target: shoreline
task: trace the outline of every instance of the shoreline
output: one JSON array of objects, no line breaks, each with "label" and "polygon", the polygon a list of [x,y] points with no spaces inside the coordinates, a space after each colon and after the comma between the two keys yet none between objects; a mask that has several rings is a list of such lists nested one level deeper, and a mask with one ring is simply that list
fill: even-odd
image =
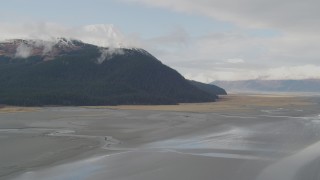
[{"label": "shoreline", "polygon": [[240,112],[253,110],[257,107],[262,108],[282,108],[296,106],[311,106],[314,104],[310,101],[309,96],[302,95],[298,96],[288,95],[282,95],[274,94],[276,95],[254,94],[243,95],[235,94],[225,96],[221,96],[216,102],[202,103],[182,103],[178,105],[129,105],[107,106],[81,106],[85,108],[100,109],[127,110],[165,111],[176,112],[184,112],[205,113],[227,111],[233,111]]},{"label": "shoreline", "polygon": [[244,111],[252,109],[250,106],[267,107],[271,108],[275,107],[279,107],[312,105],[309,98],[313,97],[312,95],[304,94],[271,94],[237,94],[221,95],[218,100],[214,102],[194,103],[181,103],[177,105],[124,105],[108,106],[110,105],[102,106],[99,105],[95,106],[37,106],[32,107],[16,106],[8,106],[4,105],[0,106],[0,113],[32,112],[37,111],[44,108],[50,108],[73,107],[77,108],[100,109],[125,110],[141,110],[162,111],[185,112],[198,112],[202,113],[209,112],[218,112],[222,110]]}]

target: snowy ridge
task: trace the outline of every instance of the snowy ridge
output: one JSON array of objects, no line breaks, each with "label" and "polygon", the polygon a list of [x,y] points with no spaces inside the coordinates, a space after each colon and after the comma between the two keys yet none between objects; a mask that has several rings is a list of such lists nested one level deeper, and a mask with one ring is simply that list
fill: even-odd
[{"label": "snowy ridge", "polygon": [[[66,45],[73,45],[71,40],[79,40],[85,43],[107,48],[129,48],[129,41],[114,25],[110,24],[98,24],[90,25],[79,27],[75,27],[63,28],[48,24],[44,29],[38,29],[35,26],[33,31],[32,27],[31,30],[27,31],[22,35],[10,36],[6,39],[22,39],[27,40],[38,41],[36,44],[43,42],[54,42],[55,44],[60,43]],[[10,40],[0,39],[0,41],[5,42],[13,42]],[[40,32],[35,34],[34,32]]]},{"label": "snowy ridge", "polygon": [[19,44],[17,45],[23,44],[27,46],[34,47],[41,47],[45,46],[49,44],[53,46],[53,45],[57,45],[60,47],[74,47],[76,42],[83,43],[79,40],[72,39],[57,37],[59,38],[53,38],[49,40],[33,39],[11,39],[0,42],[2,44]]},{"label": "snowy ridge", "polygon": [[7,40],[3,42],[0,43],[0,55],[2,55],[15,58],[26,58],[32,56],[45,56],[46,61],[47,60],[51,59],[59,54],[64,51],[65,52],[76,50],[83,48],[86,44],[78,40],[76,40],[65,38],[52,38],[51,40],[29,39],[17,39]]}]

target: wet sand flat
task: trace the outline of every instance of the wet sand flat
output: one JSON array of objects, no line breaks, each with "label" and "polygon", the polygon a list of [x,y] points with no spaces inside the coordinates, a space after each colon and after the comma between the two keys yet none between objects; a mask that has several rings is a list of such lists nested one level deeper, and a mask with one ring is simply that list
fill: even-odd
[{"label": "wet sand flat", "polygon": [[174,106],[129,106],[107,107],[45,107],[30,111],[7,111],[0,114],[0,179],[28,180],[79,179],[98,180],[102,179],[115,180],[121,179],[136,180],[162,179],[177,180],[200,179],[207,180],[268,180],[273,179],[290,180],[306,180],[316,177],[320,156],[320,132],[320,97],[283,95],[234,95],[222,98],[217,103],[185,104]]},{"label": "wet sand flat", "polygon": [[254,94],[250,95],[246,94],[247,95],[236,95],[220,96],[220,98],[217,102],[209,103],[187,103],[176,105],[157,105],[153,106],[143,105],[131,105],[109,106],[99,106],[93,108],[107,108],[121,110],[148,110],[169,111],[192,112],[218,112],[225,111],[229,112],[236,111],[243,111],[252,109],[258,107],[278,107],[301,106],[311,106],[312,104],[309,100],[310,97],[306,96],[286,94]]},{"label": "wet sand flat", "polygon": [[30,112],[35,111],[39,108],[29,107],[23,107],[7,106],[0,106],[0,113],[8,113],[23,112]]}]

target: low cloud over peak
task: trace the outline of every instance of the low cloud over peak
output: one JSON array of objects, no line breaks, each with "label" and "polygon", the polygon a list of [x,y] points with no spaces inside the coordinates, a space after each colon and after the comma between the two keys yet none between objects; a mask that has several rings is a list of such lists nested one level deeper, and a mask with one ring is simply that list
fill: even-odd
[{"label": "low cloud over peak", "polygon": [[90,25],[79,27],[74,27],[53,23],[37,23],[15,24],[10,24],[6,23],[4,24],[0,24],[1,27],[0,32],[0,40],[15,39],[35,39],[49,41],[55,41],[57,38],[62,37],[69,39],[75,39],[80,40],[84,42],[102,47],[109,47],[113,48],[126,47],[130,47],[135,45],[128,42],[130,38],[126,38],[114,25],[110,24],[104,24]]}]

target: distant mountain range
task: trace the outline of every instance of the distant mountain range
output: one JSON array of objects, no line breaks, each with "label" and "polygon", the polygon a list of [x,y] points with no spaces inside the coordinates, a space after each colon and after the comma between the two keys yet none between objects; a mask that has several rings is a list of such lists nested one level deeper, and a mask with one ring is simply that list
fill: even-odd
[{"label": "distant mountain range", "polygon": [[0,104],[31,106],[48,105],[107,105],[130,104],[173,104],[191,102],[209,102],[214,101],[218,98],[217,94],[225,94],[225,91],[218,87],[189,81],[187,80],[176,71],[163,64],[148,52],[142,49],[110,48],[106,48],[84,43],[80,41],[62,38],[58,38],[53,41],[31,40],[24,40],[20,39],[10,40],[0,43]]},{"label": "distant mountain range", "polygon": [[251,80],[229,81],[217,81],[211,82],[214,84],[220,86],[228,91],[235,92],[316,92],[320,93],[320,79],[305,79],[301,80]]}]

